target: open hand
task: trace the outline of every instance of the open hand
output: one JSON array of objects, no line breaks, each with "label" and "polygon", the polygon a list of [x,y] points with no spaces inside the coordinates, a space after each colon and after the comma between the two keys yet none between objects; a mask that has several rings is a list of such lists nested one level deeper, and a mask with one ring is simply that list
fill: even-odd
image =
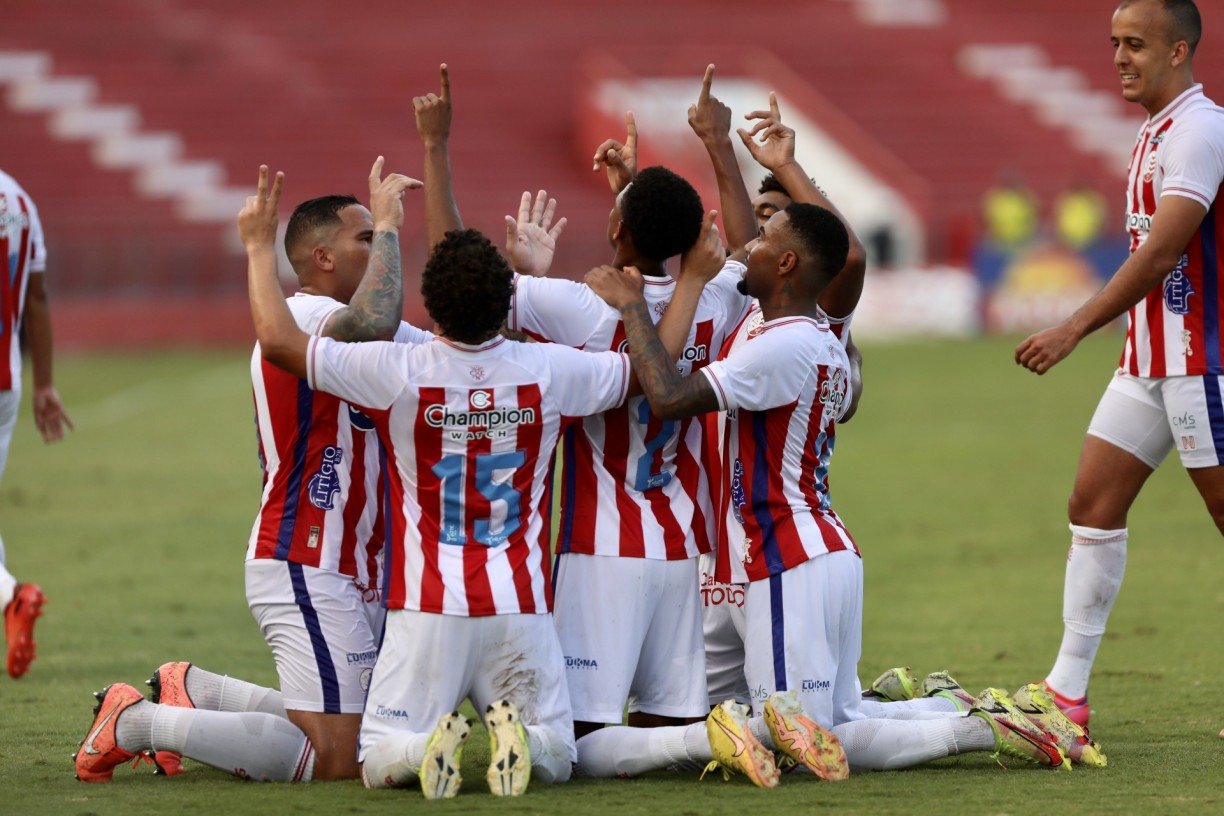
[{"label": "open hand", "polygon": [[626,114],[627,135],[623,143],[613,139],[606,140],[596,149],[593,160],[593,172],[597,172],[602,164],[605,168],[610,186],[613,192],[618,195],[636,177],[637,167],[637,131],[633,112],[629,110]]},{"label": "open hand", "polygon": [[244,206],[238,216],[237,226],[240,239],[247,250],[265,247],[274,247],[277,233],[279,203],[283,186],[284,176],[283,172],[277,172],[270,190],[268,182],[269,168],[265,165],[260,165],[256,194],[248,197]]},{"label": "open hand", "polygon": [[389,173],[385,179],[381,177],[384,164],[384,157],[380,155],[374,162],[369,176],[370,206],[375,231],[398,231],[403,227],[404,213],[402,199],[406,189],[420,189],[424,185],[419,180],[396,173]]},{"label": "open hand", "polygon": [[61,399],[56,389],[52,386],[48,386],[34,389],[32,404],[35,423],[45,443],[57,442],[63,438],[65,425],[68,429],[74,429],[74,425],[64,409]]},{"label": "open hand", "polygon": [[619,312],[636,301],[644,301],[643,291],[644,285],[640,271],[633,267],[627,267],[622,270],[612,266],[604,265],[590,270],[585,277],[586,284],[607,303]]},{"label": "open hand", "polygon": [[545,190],[539,190],[533,204],[530,192],[523,192],[517,218],[506,215],[506,251],[511,267],[520,274],[542,277],[548,274],[554,256],[557,240],[568,220],[562,217],[552,226],[552,220],[556,207],[556,200],[548,197]]},{"label": "open hand", "polygon": [[414,97],[412,101],[419,135],[423,144],[429,146],[444,143],[448,141],[452,115],[450,85],[447,65],[444,63],[440,65],[440,94],[429,93],[423,96]]}]

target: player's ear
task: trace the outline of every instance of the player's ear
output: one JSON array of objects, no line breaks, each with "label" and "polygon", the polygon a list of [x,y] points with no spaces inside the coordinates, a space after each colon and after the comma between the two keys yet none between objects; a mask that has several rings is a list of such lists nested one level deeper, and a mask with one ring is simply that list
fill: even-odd
[{"label": "player's ear", "polygon": [[1184,63],[1189,57],[1189,46],[1186,40],[1180,40],[1173,45],[1173,51],[1170,63],[1172,67],[1177,67]]},{"label": "player's ear", "polygon": [[794,251],[788,250],[779,253],[777,264],[779,274],[788,275],[794,273],[798,267],[799,257]]},{"label": "player's ear", "polygon": [[323,246],[317,246],[312,251],[312,258],[315,268],[328,272],[334,271],[335,264],[334,257],[330,248]]}]

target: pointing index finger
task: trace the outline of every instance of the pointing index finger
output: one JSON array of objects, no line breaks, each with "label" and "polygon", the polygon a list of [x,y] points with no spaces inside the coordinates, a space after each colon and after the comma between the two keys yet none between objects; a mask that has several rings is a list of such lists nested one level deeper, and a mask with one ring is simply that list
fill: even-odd
[{"label": "pointing index finger", "polygon": [[702,82],[702,86],[699,96],[698,104],[703,104],[709,101],[711,88],[715,70],[715,64],[709,64],[706,69]]},{"label": "pointing index finger", "polygon": [[637,130],[634,115],[632,111],[626,111],[626,117],[627,137],[625,146],[631,150],[636,147],[637,137]]},{"label": "pointing index finger", "polygon": [[774,119],[780,121],[781,117],[779,108],[775,92],[770,92],[769,99],[770,110]]},{"label": "pointing index finger", "polygon": [[440,65],[441,89],[441,99],[445,101],[450,101],[450,86],[448,68],[447,64],[444,63]]},{"label": "pointing index finger", "polygon": [[377,185],[381,183],[383,165],[385,160],[383,156],[379,155],[374,162],[369,175],[369,184],[372,192]]}]

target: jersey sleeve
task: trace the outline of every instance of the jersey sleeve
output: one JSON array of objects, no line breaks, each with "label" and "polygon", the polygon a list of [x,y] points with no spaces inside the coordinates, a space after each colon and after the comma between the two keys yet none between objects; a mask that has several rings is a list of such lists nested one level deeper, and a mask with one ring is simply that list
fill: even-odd
[{"label": "jersey sleeve", "polygon": [[43,231],[36,206],[30,196],[24,195],[28,207],[29,229],[29,254],[28,271],[32,273],[45,273],[46,267],[46,250]]},{"label": "jersey sleeve", "polygon": [[763,411],[793,402],[799,397],[804,383],[813,373],[811,346],[795,333],[776,329],[764,333],[749,342],[738,346],[723,360],[715,362],[699,371],[709,380],[722,411],[740,408],[751,411]]},{"label": "jersey sleeve", "polygon": [[612,351],[594,353],[584,352],[558,345],[540,347],[549,357],[553,377],[552,386],[560,411],[564,416],[581,417],[597,414],[618,406],[626,400],[630,371],[629,355]]},{"label": "jersey sleeve", "polygon": [[416,327],[404,321],[402,321],[393,339],[395,343],[415,345],[431,341],[435,337],[433,333]]},{"label": "jersey sleeve", "polygon": [[285,299],[301,330],[312,335],[320,335],[332,315],[337,311],[344,308],[343,304],[329,297],[314,295],[304,295],[300,294]]},{"label": "jersey sleeve", "polygon": [[1166,143],[1163,158],[1163,180],[1161,186],[1161,196],[1174,195],[1191,198],[1210,210],[1224,177],[1224,127],[1207,128],[1199,127],[1181,129]]},{"label": "jersey sleeve", "polygon": [[725,334],[733,330],[742,320],[749,310],[752,301],[750,297],[738,291],[738,286],[746,271],[746,266],[738,261],[728,260],[715,278],[708,283],[702,293],[702,298],[709,301],[711,307]]},{"label": "jersey sleeve", "polygon": [[388,408],[408,384],[407,356],[412,348],[402,344],[375,341],[356,343],[345,343],[322,337],[311,337],[307,347],[307,382],[310,388],[330,393],[356,405],[382,410]]},{"label": "jersey sleeve", "polygon": [[507,324],[508,328],[522,332],[538,340],[556,343],[581,349],[590,339],[593,331],[606,317],[611,308],[586,285],[567,280],[516,275]]}]

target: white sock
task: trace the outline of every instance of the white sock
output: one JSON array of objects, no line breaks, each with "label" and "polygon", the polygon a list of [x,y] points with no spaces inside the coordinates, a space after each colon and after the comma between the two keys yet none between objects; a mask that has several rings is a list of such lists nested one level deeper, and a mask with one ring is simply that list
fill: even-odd
[{"label": "white sock", "polygon": [[686,726],[668,726],[649,728],[614,726],[601,728],[577,740],[578,761],[575,770],[580,775],[599,778],[629,777],[687,762],[708,762],[712,758],[705,726],[704,722]]},{"label": "white sock", "polygon": [[362,767],[362,778],[366,788],[407,787],[417,783],[426,748],[430,735],[411,732],[395,732],[385,736],[366,752]]},{"label": "white sock", "polygon": [[869,718],[907,720],[937,719],[961,715],[954,701],[943,697],[927,697],[911,700],[891,702],[869,699],[862,699],[859,704],[859,710]]},{"label": "white sock", "polygon": [[1086,696],[1090,673],[1112,607],[1121,586],[1125,570],[1128,533],[1127,529],[1105,530],[1071,525],[1072,541],[1066,569],[1064,589],[1064,635],[1056,661],[1046,681],[1063,696],[1075,699]]},{"label": "white sock", "polygon": [[7,571],[5,564],[5,557],[2,538],[0,538],[0,612],[5,608],[12,599],[14,595],[17,582],[15,578]]},{"label": "white sock", "polygon": [[127,751],[169,750],[237,776],[262,781],[310,781],[316,753],[304,733],[286,719],[259,712],[223,712],[158,705],[143,701],[126,709],[116,723],[116,741]]},{"label": "white sock", "polygon": [[906,721],[873,719],[858,720],[835,726],[832,730],[842,743],[852,770],[888,770],[908,767],[956,753],[957,747],[953,724],[958,718],[944,718],[937,720]]},{"label": "white sock", "polygon": [[527,725],[528,746],[532,769],[532,779],[547,783],[564,782],[569,779],[573,770],[573,764],[566,741],[552,729],[546,726],[534,725]]},{"label": "white sock", "polygon": [[953,753],[963,753],[973,751],[993,751],[995,746],[995,735],[992,726],[980,717],[963,715],[952,721],[953,735],[955,739],[956,749]]},{"label": "white sock", "polygon": [[764,716],[749,717],[747,722],[750,730],[762,744],[767,749],[776,751],[777,749]]},{"label": "white sock", "polygon": [[260,686],[235,678],[210,672],[192,663],[185,677],[187,693],[197,708],[216,711],[235,712],[256,711],[286,718],[282,695],[278,690]]}]

